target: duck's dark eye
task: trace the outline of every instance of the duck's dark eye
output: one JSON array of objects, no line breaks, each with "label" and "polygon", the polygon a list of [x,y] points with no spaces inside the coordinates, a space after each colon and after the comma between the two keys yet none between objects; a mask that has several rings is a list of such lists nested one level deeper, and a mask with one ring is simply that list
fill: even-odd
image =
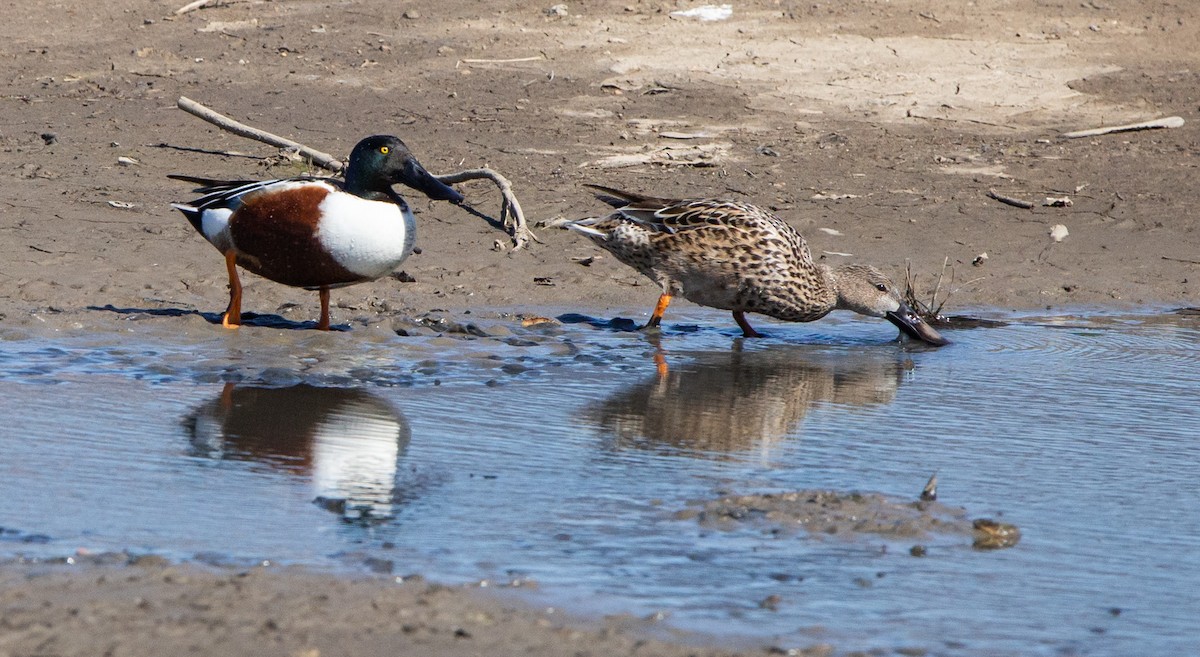
[{"label": "duck's dark eye", "polygon": [[381,154],[387,154],[390,152],[390,148],[387,146],[381,146],[379,150]]},{"label": "duck's dark eye", "polygon": [[886,284],[881,283],[877,283],[875,286],[877,290],[884,292],[886,292],[888,288]]}]

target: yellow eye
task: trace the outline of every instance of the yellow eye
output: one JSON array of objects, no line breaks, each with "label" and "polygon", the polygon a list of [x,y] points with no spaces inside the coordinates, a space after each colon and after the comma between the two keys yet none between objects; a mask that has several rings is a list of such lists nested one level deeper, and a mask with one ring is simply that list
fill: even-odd
[{"label": "yellow eye", "polygon": [[383,146],[379,148],[380,152],[380,153],[385,154],[385,155],[389,153],[391,149],[387,146]]}]

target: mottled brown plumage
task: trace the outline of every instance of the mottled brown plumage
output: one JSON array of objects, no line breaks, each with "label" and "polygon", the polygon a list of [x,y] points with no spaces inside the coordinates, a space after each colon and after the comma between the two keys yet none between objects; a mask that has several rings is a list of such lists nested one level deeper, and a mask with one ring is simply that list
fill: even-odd
[{"label": "mottled brown plumage", "polygon": [[845,309],[869,316],[886,317],[907,334],[933,344],[946,344],[943,338],[904,304],[894,283],[880,271],[867,265],[826,266],[815,262],[803,237],[784,221],[765,210],[749,203],[714,199],[668,199],[645,196],[590,184],[602,193],[602,198],[618,209],[606,216],[566,222],[565,227],[582,233],[623,262],[659,283],[663,293],[647,326],[657,326],[672,296],[681,296],[697,304],[731,311],[747,338],[758,335],[743,316],[750,311],[787,321],[805,322],[817,320],[836,309]]}]

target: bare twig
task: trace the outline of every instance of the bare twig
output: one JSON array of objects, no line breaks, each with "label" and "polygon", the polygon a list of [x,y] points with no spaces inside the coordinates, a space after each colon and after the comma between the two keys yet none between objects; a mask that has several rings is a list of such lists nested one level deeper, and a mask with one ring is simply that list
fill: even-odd
[{"label": "bare twig", "polygon": [[1169,261],[1200,265],[1200,261],[1187,259],[1170,257],[1166,256],[1161,256],[1161,259]]},{"label": "bare twig", "polygon": [[448,185],[476,179],[489,179],[498,187],[503,199],[501,207],[500,221],[512,236],[514,250],[527,246],[530,241],[542,243],[528,228],[519,202],[512,192],[510,181],[497,172],[489,168],[478,168],[445,175],[437,176],[440,181]]},{"label": "bare twig", "polygon": [[1183,118],[1178,116],[1173,116],[1144,122],[1076,131],[1062,134],[1061,137],[1069,139],[1097,136],[1115,133],[1153,129],[1174,128],[1181,127],[1185,122]]},{"label": "bare twig", "polygon": [[[179,108],[221,128],[239,135],[278,147],[295,150],[307,157],[316,165],[336,173],[342,171],[345,165],[337,158],[299,143],[241,123],[212,110],[197,102],[182,96],[176,101]],[[489,179],[497,186],[503,198],[500,223],[511,235],[514,251],[523,248],[531,241],[541,242],[529,229],[520,205],[512,191],[510,182],[497,172],[488,168],[478,168],[435,177],[447,185],[475,179]],[[486,215],[464,205],[464,209],[488,219]]]},{"label": "bare twig", "polygon": [[[948,325],[948,319],[940,313],[951,295],[949,291],[939,304],[937,299],[946,269],[950,258],[946,257],[928,305],[919,300],[917,296],[915,276],[912,272],[911,261],[906,261],[904,301],[908,306],[928,323],[943,326]],[[953,281],[953,269],[951,269],[951,281]]]},{"label": "bare twig", "polygon": [[175,15],[181,15],[204,7],[211,4],[214,4],[220,0],[195,0],[174,11]]},{"label": "bare twig", "polygon": [[461,59],[461,63],[474,64],[492,64],[515,63],[538,61],[545,59],[542,55],[525,57],[505,59]]},{"label": "bare twig", "polygon": [[948,265],[949,259],[947,255],[944,259],[943,265],[937,279],[934,290],[933,290],[929,307],[933,309],[933,313],[935,316],[939,315],[946,300],[945,298],[939,306],[937,303],[937,297],[940,290],[945,272]]},{"label": "bare twig", "polygon": [[297,142],[246,125],[212,110],[186,97],[181,96],[176,103],[179,108],[223,129],[238,135],[272,145],[277,147],[296,150],[310,159],[314,164],[336,173],[343,169],[343,163],[331,155],[312,149]]},{"label": "bare twig", "polygon": [[1002,203],[1015,207],[1023,209],[1030,209],[1034,207],[1034,203],[998,194],[993,190],[989,190],[987,196]]}]

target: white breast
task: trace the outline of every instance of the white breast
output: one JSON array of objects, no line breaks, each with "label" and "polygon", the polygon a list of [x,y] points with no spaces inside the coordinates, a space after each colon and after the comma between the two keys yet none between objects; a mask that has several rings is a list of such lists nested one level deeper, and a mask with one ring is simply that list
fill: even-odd
[{"label": "white breast", "polygon": [[368,509],[376,516],[387,517],[393,514],[392,502],[398,462],[411,437],[408,423],[372,402],[354,402],[338,408],[313,427],[313,485],[317,496],[346,500],[349,506]]},{"label": "white breast", "polygon": [[348,193],[330,193],[321,203],[322,218],[317,228],[317,237],[322,245],[338,263],[350,271],[367,278],[376,278],[387,274],[400,264],[411,252],[415,241],[415,220],[407,205],[401,206],[393,203],[366,200]]}]

